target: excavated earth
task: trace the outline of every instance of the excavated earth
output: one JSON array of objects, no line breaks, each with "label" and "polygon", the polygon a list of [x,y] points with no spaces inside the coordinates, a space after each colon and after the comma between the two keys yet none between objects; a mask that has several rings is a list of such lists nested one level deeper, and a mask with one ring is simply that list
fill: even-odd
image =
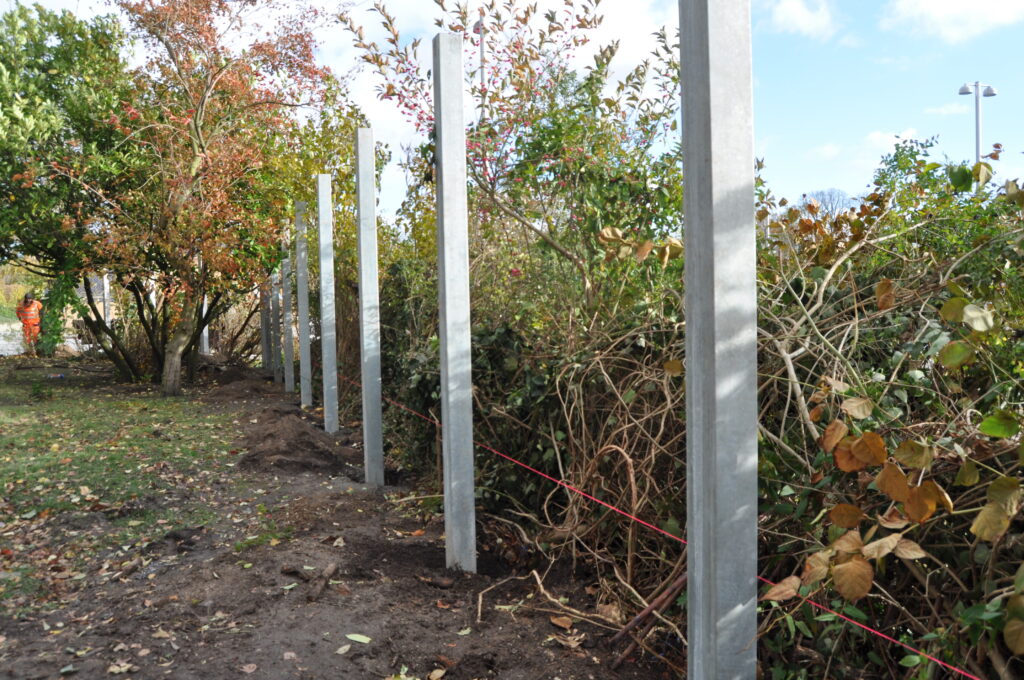
[{"label": "excavated earth", "polygon": [[192,501],[217,509],[217,519],[204,526],[176,530],[147,545],[101,577],[92,577],[56,610],[0,619],[0,679],[96,678],[163,678],[207,680],[226,678],[382,680],[386,678],[547,680],[646,679],[673,676],[631,659],[614,672],[609,667],[622,648],[607,649],[605,643],[615,630],[564,615],[560,601],[583,613],[596,612],[593,586],[583,573],[556,566],[544,575],[545,594],[538,590],[531,566],[509,564],[483,528],[479,573],[472,575],[446,570],[441,518],[398,499],[411,495],[407,488],[366,489],[361,483],[361,456],[357,431],[345,430],[337,437],[326,436],[312,417],[262,379],[242,376],[196,395],[215,408],[239,410],[241,455],[230,479],[193,493]]}]

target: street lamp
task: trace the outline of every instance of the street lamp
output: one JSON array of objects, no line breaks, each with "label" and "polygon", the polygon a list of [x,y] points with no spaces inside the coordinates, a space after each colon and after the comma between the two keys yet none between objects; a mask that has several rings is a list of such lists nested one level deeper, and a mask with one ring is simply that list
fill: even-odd
[{"label": "street lamp", "polygon": [[959,90],[959,95],[969,95],[973,93],[975,96],[975,118],[976,156],[976,163],[980,163],[981,157],[981,105],[980,100],[981,96],[988,97],[994,97],[999,93],[990,85],[983,84],[976,80],[973,84],[969,83],[963,84]]}]

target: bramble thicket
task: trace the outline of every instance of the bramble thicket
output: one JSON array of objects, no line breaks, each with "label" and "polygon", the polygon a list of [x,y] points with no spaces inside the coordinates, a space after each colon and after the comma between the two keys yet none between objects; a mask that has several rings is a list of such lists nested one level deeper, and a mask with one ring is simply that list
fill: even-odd
[{"label": "bramble thicket", "polygon": [[[758,179],[760,574],[776,583],[761,599],[759,658],[765,678],[935,678],[927,660],[807,605],[806,596],[981,677],[1017,678],[1024,649],[1024,550],[1020,519],[1024,405],[1024,187],[999,175],[999,144],[977,164],[938,162],[931,140],[907,140],[880,161],[871,190],[844,205],[780,198]],[[380,222],[384,394],[422,413],[437,414],[439,402],[432,92],[416,40],[408,40],[386,1],[333,16],[294,2],[123,0],[117,3],[128,24],[18,7],[3,15],[0,45],[0,262],[17,262],[50,280],[50,303],[84,315],[99,344],[127,380],[155,379],[176,395],[203,326],[222,324],[240,359],[252,348],[251,292],[277,264],[296,201],[312,201],[312,173],[331,172],[335,188],[339,364],[346,375],[359,375],[352,139],[356,127],[370,123],[346,91],[346,78],[316,64],[313,28],[326,22],[344,30],[379,81],[379,96],[402,110],[420,135],[412,149],[377,148],[380,162],[395,157],[409,178],[404,200],[392,220]],[[476,437],[677,536],[686,527],[683,253],[678,46],[675,35],[658,33],[649,57],[615,80],[616,44],[601,46],[589,67],[575,66],[601,19],[598,0],[571,0],[547,14],[514,0],[491,0],[478,12],[437,0],[438,29],[465,35],[467,55],[476,55],[483,39],[486,63],[467,58],[466,93],[476,115],[467,129]],[[615,610],[633,615],[676,583],[685,566],[684,548],[539,478],[526,478],[509,463],[477,452],[477,482],[483,530],[505,538],[507,561],[520,567],[565,557],[590,566]],[[385,409],[389,461],[414,474],[426,491],[439,488],[439,443],[435,427],[398,409]],[[665,604],[640,645],[680,666],[686,592]],[[111,271],[126,303],[118,324],[106,325],[90,291],[84,307],[72,293],[89,272]],[[372,16],[387,29],[384,43],[369,41],[362,23]],[[125,61],[129,35],[149,56],[138,68]],[[275,19],[269,36],[249,16],[255,7]]]}]

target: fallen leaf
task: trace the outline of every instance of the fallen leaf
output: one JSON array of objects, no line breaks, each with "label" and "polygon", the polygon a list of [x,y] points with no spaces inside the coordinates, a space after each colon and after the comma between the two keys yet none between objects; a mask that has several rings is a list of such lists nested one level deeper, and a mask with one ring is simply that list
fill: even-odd
[{"label": "fallen leaf", "polygon": [[297,660],[297,654],[293,652],[289,651],[285,651],[283,655],[283,659],[286,660]]},{"label": "fallen leaf", "polygon": [[433,669],[427,676],[427,680],[441,680],[446,673],[446,669]]},{"label": "fallen leaf", "polygon": [[247,664],[240,667],[239,670],[244,673],[249,674],[254,673],[258,668],[256,664]]},{"label": "fallen leaf", "polygon": [[343,655],[347,653],[351,648],[351,645],[344,645],[340,647],[335,651],[335,654],[339,655]]},{"label": "fallen leaf", "polygon": [[571,618],[567,616],[550,616],[549,619],[552,624],[566,630],[572,629],[573,623]]},{"label": "fallen leaf", "polygon": [[158,628],[157,631],[152,634],[151,637],[157,639],[168,639],[172,637],[171,633],[166,631],[161,628]]},{"label": "fallen leaf", "polygon": [[469,627],[467,627],[457,632],[457,635],[461,636],[465,636],[470,634],[473,630]]},{"label": "fallen leaf", "polygon": [[346,638],[352,641],[357,642],[364,644],[369,644],[372,640],[371,638],[361,634],[346,634]]},{"label": "fallen leaf", "polygon": [[571,649],[575,649],[581,646],[582,643],[585,638],[585,633],[579,632],[575,634],[556,634],[549,637],[562,646]]}]

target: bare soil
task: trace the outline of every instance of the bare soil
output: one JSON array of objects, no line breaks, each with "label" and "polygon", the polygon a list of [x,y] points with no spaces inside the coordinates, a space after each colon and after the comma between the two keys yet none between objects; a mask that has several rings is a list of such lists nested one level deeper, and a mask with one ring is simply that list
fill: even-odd
[{"label": "bare soil", "polygon": [[[330,438],[317,428],[314,420],[261,379],[246,378],[213,388],[201,396],[217,408],[240,409],[239,445],[249,450],[234,469],[238,477],[181,496],[216,509],[217,517],[207,525],[177,529],[115,563],[99,567],[109,556],[95,555],[87,582],[56,610],[0,619],[0,679],[96,678],[161,678],[217,680],[223,678],[369,679],[406,678],[553,680],[668,678],[670,674],[629,660],[615,673],[608,668],[618,651],[603,647],[614,630],[572,617],[565,619],[558,598],[583,613],[597,612],[586,573],[561,566],[547,572],[541,594],[530,571],[541,565],[509,563],[500,546],[489,544],[484,526],[478,575],[446,570],[441,517],[399,499],[408,489],[369,490],[359,483],[361,458],[357,431]],[[60,520],[103,528],[100,514]]]}]

